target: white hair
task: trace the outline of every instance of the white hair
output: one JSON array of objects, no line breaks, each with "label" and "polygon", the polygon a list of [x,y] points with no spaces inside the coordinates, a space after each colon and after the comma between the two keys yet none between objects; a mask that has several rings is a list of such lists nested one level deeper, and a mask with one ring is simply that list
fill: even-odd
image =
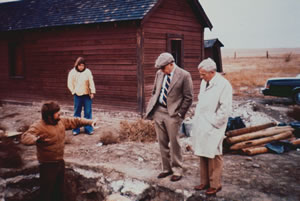
[{"label": "white hair", "polygon": [[198,65],[198,69],[202,69],[201,68],[206,71],[209,72],[218,70],[216,68],[216,63],[210,58],[208,58],[204,60]]}]

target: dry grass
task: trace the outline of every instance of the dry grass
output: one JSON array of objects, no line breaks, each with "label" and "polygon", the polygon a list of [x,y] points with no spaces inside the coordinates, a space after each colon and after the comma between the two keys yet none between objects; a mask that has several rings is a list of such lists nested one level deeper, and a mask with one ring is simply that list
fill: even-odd
[{"label": "dry grass", "polygon": [[156,139],[156,135],[153,122],[146,120],[141,119],[134,121],[130,121],[124,120],[120,122],[120,130],[118,131],[114,129],[113,131],[112,128],[108,128],[102,131],[100,136],[100,140],[99,140],[103,145],[114,144],[122,142],[130,141],[139,142],[154,142]]},{"label": "dry grass", "polygon": [[[225,77],[229,80],[233,87],[234,91],[234,95],[240,95],[255,96],[259,95],[259,88],[263,87],[267,79],[273,77],[293,77],[300,73],[300,55],[290,54],[277,57],[266,58],[264,57],[253,57],[231,58],[227,58],[223,59],[223,68],[225,73]],[[288,62],[286,61],[288,57]]]},{"label": "dry grass", "polygon": [[115,144],[120,142],[120,140],[119,136],[115,130],[114,131],[112,130],[105,130],[103,131],[102,132],[100,138],[100,142],[104,144],[103,145]]},{"label": "dry grass", "polygon": [[152,142],[156,140],[156,135],[154,127],[153,122],[141,119],[138,120],[134,122],[129,122],[125,120],[120,122],[120,141],[129,141],[148,142]]}]

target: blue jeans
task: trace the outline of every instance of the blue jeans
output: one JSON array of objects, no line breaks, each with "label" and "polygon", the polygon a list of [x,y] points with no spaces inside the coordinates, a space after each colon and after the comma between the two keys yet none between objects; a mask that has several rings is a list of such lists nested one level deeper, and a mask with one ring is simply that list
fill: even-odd
[{"label": "blue jeans", "polygon": [[[84,118],[88,119],[92,119],[92,100],[89,95],[77,96],[75,93],[74,98],[74,117],[81,117],[82,107],[84,107]],[[89,125],[88,125],[84,127],[85,133],[90,134],[92,131],[93,133],[93,127]],[[75,129],[73,129],[73,132],[79,133],[80,132],[80,128],[79,127]]]}]

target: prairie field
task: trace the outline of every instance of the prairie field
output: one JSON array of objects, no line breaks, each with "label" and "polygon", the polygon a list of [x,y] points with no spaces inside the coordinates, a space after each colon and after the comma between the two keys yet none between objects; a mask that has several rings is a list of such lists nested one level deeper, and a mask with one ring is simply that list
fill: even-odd
[{"label": "prairie field", "polygon": [[234,91],[234,96],[238,96],[243,97],[247,96],[249,97],[258,96],[262,96],[260,93],[260,88],[264,87],[265,83],[268,78],[275,77],[294,77],[298,74],[300,74],[300,54],[295,54],[290,52],[288,53],[279,54],[267,57],[266,56],[257,56],[231,57],[223,57],[223,70],[225,74],[224,76],[229,80],[233,87]]}]

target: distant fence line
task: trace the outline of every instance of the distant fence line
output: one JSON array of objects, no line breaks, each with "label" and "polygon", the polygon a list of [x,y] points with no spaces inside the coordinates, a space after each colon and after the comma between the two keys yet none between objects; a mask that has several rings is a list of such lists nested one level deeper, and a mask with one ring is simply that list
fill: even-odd
[{"label": "distant fence line", "polygon": [[281,58],[290,57],[293,55],[300,55],[300,47],[298,51],[298,48],[297,51],[290,51],[286,49],[274,51],[275,50],[243,50],[245,49],[239,50],[234,51],[232,50],[230,51],[226,50],[222,51],[222,57],[236,58],[247,57],[262,57],[266,58],[279,57]]}]

